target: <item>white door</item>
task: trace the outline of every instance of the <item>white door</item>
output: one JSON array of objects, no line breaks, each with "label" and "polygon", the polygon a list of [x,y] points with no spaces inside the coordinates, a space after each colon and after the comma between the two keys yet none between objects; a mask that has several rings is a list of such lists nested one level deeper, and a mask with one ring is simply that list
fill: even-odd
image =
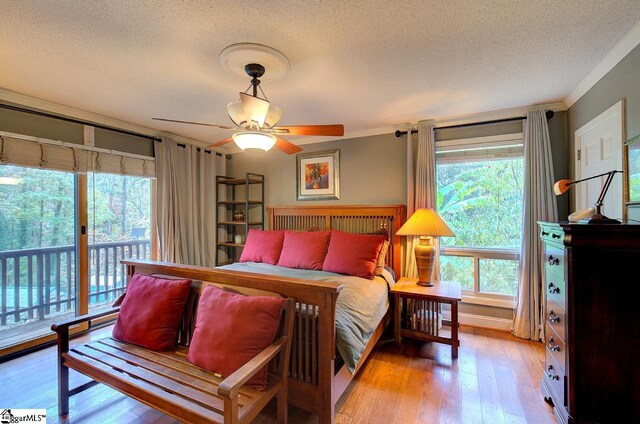
[{"label": "white door", "polygon": [[[575,132],[576,180],[604,173],[613,170],[623,170],[623,136],[624,126],[623,101],[620,101]],[[604,199],[603,215],[615,219],[623,219],[623,174],[616,174]],[[574,185],[576,210],[592,207],[597,200],[606,176]]]}]

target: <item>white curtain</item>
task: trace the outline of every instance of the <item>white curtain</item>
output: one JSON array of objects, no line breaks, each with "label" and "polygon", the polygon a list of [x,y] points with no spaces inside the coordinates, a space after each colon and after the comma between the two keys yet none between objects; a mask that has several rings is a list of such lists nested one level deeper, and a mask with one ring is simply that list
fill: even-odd
[{"label": "white curtain", "polygon": [[551,147],[546,117],[544,110],[535,110],[527,113],[527,118],[524,123],[524,180],[522,245],[520,255],[520,278],[516,312],[511,332],[521,338],[539,340],[544,338],[544,316],[546,308],[544,290],[544,256],[543,245],[540,239],[537,221],[546,221],[555,222],[557,218],[557,204],[553,189],[554,179]]},{"label": "white curtain", "polygon": [[[409,130],[407,134],[407,220],[418,208],[431,208],[436,209],[436,194],[435,157],[435,142],[433,121],[419,123],[418,130],[417,143]],[[403,277],[417,277],[417,271],[414,252],[415,247],[418,242],[418,237],[406,237]],[[439,266],[436,254],[436,261],[434,269],[434,278],[439,279]],[[438,252],[438,241],[434,238],[434,245]]]},{"label": "white curtain", "polygon": [[157,219],[159,250],[159,260],[168,262],[213,267],[214,263],[216,236],[216,174],[224,174],[224,159],[219,159],[214,152],[209,152],[188,144],[184,148],[169,138],[163,138],[162,142],[156,141],[155,146],[157,181]]}]

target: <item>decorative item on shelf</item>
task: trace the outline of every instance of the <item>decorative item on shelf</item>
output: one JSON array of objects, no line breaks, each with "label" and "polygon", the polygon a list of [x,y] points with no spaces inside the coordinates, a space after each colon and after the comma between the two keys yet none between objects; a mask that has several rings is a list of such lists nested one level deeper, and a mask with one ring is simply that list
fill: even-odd
[{"label": "decorative item on shelf", "polygon": [[243,240],[242,239],[242,235],[237,234],[237,235],[234,236],[234,243],[237,244],[242,244]]},{"label": "decorative item on shelf", "polygon": [[594,205],[595,209],[592,216],[587,221],[582,217],[586,218],[591,215],[590,209],[576,211],[570,218],[578,220],[585,221],[590,224],[620,224],[619,220],[609,218],[603,215],[602,212],[603,201],[615,174],[618,173],[623,173],[623,171],[613,170],[608,172],[582,179],[573,181],[566,179],[559,180],[554,185],[554,194],[559,195],[565,193],[572,185],[600,177],[607,176],[597,200]]},{"label": "decorative item on shelf", "polygon": [[432,242],[432,237],[455,237],[454,233],[432,208],[422,208],[415,211],[414,213],[396,233],[396,235],[405,236],[420,236],[420,242],[415,248],[415,252],[416,264],[419,278],[417,284],[423,286],[429,287],[433,286],[432,279],[434,267],[434,260],[436,252]]},{"label": "decorative item on shelf", "polygon": [[245,220],[245,212],[243,209],[239,209],[233,213],[233,221],[238,222],[244,222]]}]

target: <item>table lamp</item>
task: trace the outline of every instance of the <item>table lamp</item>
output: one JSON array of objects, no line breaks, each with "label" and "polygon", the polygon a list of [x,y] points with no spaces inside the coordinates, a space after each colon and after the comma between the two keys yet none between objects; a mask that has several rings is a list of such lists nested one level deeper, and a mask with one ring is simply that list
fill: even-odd
[{"label": "table lamp", "polygon": [[598,198],[594,205],[595,207],[595,212],[591,218],[587,222],[590,224],[620,224],[620,221],[606,217],[600,212],[603,205],[603,201],[613,178],[616,173],[622,173],[623,171],[612,170],[608,172],[578,180],[573,181],[566,179],[560,180],[555,183],[553,188],[556,195],[564,194],[572,185],[585,181],[601,177],[606,175],[607,178],[602,186],[602,188]]},{"label": "table lamp", "polygon": [[429,208],[423,208],[416,210],[413,214],[396,233],[396,235],[405,236],[420,236],[420,242],[415,248],[415,256],[419,280],[417,284],[423,286],[429,287],[433,286],[432,277],[434,268],[435,248],[432,243],[432,238],[435,237],[447,236],[451,237],[456,236],[452,231],[433,209]]}]

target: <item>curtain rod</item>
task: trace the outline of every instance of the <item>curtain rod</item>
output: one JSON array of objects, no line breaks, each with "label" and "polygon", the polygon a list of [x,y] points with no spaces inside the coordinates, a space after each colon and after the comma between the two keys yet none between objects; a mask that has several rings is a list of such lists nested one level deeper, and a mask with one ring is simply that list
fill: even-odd
[{"label": "curtain rod", "polygon": [[[77,124],[90,126],[101,129],[118,133],[144,138],[149,140],[163,142],[160,138],[126,130],[108,126],[78,119],[53,114],[41,111],[34,110],[0,103],[0,108],[26,113],[59,120]],[[177,144],[181,147],[186,147],[186,144]],[[222,156],[222,154],[216,152],[216,156]],[[211,151],[205,150],[205,152],[211,154]],[[196,149],[200,152],[200,147]]]},{"label": "curtain rod", "polygon": [[[452,125],[448,126],[439,127],[435,127],[434,130],[457,128],[467,127],[479,125],[485,125],[499,123],[521,120],[526,119],[526,116],[520,116],[522,117],[517,117],[500,119],[478,122],[469,123]],[[409,131],[402,131],[398,130],[394,132],[396,137],[400,137],[407,134]],[[555,113],[551,110],[547,110],[545,113],[547,119],[553,118]],[[416,129],[412,129],[411,134],[417,133],[419,131]]]},{"label": "curtain rod", "polygon": [[112,127],[88,121],[53,114],[41,111],[34,110],[0,103],[0,108],[2,108],[35,115],[64,121],[82,125],[86,125],[106,130],[115,132],[147,139],[154,141],[163,141],[159,138],[135,132]]}]

